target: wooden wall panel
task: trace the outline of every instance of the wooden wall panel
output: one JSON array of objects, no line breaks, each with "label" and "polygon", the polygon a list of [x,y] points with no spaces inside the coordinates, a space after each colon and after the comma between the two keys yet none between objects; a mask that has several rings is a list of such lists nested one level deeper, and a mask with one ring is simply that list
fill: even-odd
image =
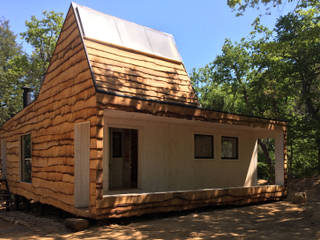
[{"label": "wooden wall panel", "polygon": [[[74,159],[75,155],[74,140],[75,135],[74,130],[75,123],[88,122],[89,126],[88,138],[89,150],[88,156],[97,156],[96,149],[96,126],[98,122],[97,118],[96,95],[84,48],[72,8],[71,7],[68,13],[42,86],[38,98],[32,103],[3,125],[0,131],[0,138],[7,140],[8,178],[9,186],[12,193],[21,195],[27,198],[61,208],[72,213],[84,216],[88,216],[94,212],[96,186],[95,182],[96,176],[95,163],[90,171],[90,190],[91,194],[89,207],[86,211],[75,208],[74,191],[76,174],[75,176]],[[32,140],[32,183],[30,184],[20,182],[20,153],[19,136],[30,131]]]}]

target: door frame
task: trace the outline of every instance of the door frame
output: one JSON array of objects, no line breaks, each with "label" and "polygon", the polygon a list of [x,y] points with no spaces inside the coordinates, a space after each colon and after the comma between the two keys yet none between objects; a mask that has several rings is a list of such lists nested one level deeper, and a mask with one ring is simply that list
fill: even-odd
[{"label": "door frame", "polygon": [[[128,120],[128,118],[114,118],[104,115],[103,140],[103,195],[112,194],[114,191],[121,192],[121,190],[109,190],[109,163],[111,154],[110,153],[110,145],[109,138],[110,140],[109,132],[109,128],[117,128],[130,129],[134,129],[138,131],[138,155],[137,166],[138,164],[137,171],[137,188],[132,189],[133,191],[141,189],[142,170],[143,154],[143,133],[144,135],[143,125],[136,121],[132,120]],[[123,191],[126,192],[126,190]]]}]

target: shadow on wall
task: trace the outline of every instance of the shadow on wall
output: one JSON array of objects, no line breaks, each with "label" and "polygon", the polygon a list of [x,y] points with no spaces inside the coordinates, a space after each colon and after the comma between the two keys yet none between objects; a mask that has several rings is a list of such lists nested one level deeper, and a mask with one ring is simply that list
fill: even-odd
[{"label": "shadow on wall", "polygon": [[[165,67],[158,66],[154,66],[156,63],[145,62],[147,66],[137,66],[124,62],[116,62],[115,60],[107,59],[91,55],[91,61],[96,82],[97,89],[108,92],[120,95],[124,95],[131,96],[124,98],[110,94],[100,95],[106,97],[107,101],[103,103],[98,103],[98,107],[101,113],[105,109],[119,109],[134,112],[150,113],[158,116],[165,115],[179,115],[180,113],[173,112],[169,113],[167,106],[154,102],[146,101],[142,101],[136,98],[152,99],[158,101],[163,101],[183,103],[190,102],[194,105],[198,103],[191,85],[187,80],[181,79],[180,74],[177,69],[172,68],[172,71],[164,71]],[[97,173],[97,184],[98,194],[97,199],[102,199],[103,186],[101,181],[103,173],[101,168]],[[100,113],[97,125],[100,126],[100,131],[103,131],[103,118]],[[187,114],[192,117],[196,108],[188,108],[188,113],[182,112],[181,115]]]},{"label": "shadow on wall", "polygon": [[117,64],[113,63],[107,63],[103,65],[97,63],[102,60],[95,56],[91,61],[93,64],[93,69],[95,73],[97,86],[100,90],[112,92],[121,95],[126,95],[131,97],[135,97],[160,101],[165,101],[186,104],[190,104],[194,105],[198,104],[195,93],[188,79],[182,79],[188,76],[186,74],[177,72],[182,70],[177,69],[182,66],[177,64],[177,68],[172,67],[171,69],[154,63],[147,62],[145,66],[134,66],[134,64],[121,63]]}]

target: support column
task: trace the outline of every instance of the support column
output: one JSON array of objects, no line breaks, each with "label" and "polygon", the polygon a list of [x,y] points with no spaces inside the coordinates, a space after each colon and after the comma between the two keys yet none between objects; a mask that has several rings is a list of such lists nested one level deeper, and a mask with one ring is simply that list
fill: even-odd
[{"label": "support column", "polygon": [[109,128],[106,115],[104,115],[103,118],[104,118],[103,123],[104,121],[103,128],[103,194],[106,194],[109,190],[109,159],[110,155],[109,144]]},{"label": "support column", "polygon": [[257,184],[257,173],[258,151],[258,140],[256,140],[254,146],[252,153],[251,159],[250,162],[247,173],[246,179],[244,185],[245,187],[256,186]]},{"label": "support column", "polygon": [[285,157],[286,155],[284,137],[285,139],[285,132],[281,132],[275,139],[275,184],[280,185],[284,185],[285,183]]}]

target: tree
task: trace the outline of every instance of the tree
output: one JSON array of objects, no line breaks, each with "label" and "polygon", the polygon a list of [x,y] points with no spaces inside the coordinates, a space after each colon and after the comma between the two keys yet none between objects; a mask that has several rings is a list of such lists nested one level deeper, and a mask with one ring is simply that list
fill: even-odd
[{"label": "tree", "polygon": [[272,7],[276,7],[282,4],[287,3],[296,3],[296,9],[304,9],[310,7],[319,7],[317,3],[318,3],[318,0],[285,0],[287,1],[281,0],[227,0],[227,3],[230,8],[237,12],[237,16],[242,16],[247,9],[248,8],[255,8],[259,10],[261,6],[262,5],[266,7],[266,13],[269,14],[270,4],[271,6]]},{"label": "tree", "polygon": [[[222,49],[222,53],[214,61],[203,68],[193,70],[192,79],[202,105],[221,110],[260,116],[270,118],[285,119],[289,120],[288,139],[290,167],[294,174],[300,174],[311,173],[317,164],[320,173],[320,115],[320,31],[319,6],[303,9],[298,9],[278,19],[274,31],[270,31],[257,20],[254,25],[255,29],[247,40],[243,39],[240,43],[233,43],[227,39]],[[299,169],[302,165],[304,170]]]},{"label": "tree", "polygon": [[299,105],[299,110],[304,113],[303,117],[303,121],[309,124],[311,137],[314,139],[315,143],[314,145],[318,151],[317,155],[318,163],[318,170],[320,173],[320,3],[318,3],[317,8],[300,9],[279,19],[275,29],[277,34],[271,52],[275,57],[279,58],[279,61],[285,62],[288,67],[286,73],[287,77],[289,80],[288,85],[294,86],[296,90],[295,95],[297,97]]},{"label": "tree", "polygon": [[57,41],[59,36],[63,21],[63,13],[57,13],[53,11],[48,12],[43,10],[43,19],[38,19],[34,16],[32,16],[30,21],[26,21],[27,31],[21,33],[22,38],[33,47],[33,53],[28,57],[29,61],[28,68],[29,70],[26,77],[27,81],[31,87],[35,90],[35,93],[38,93],[42,79],[43,79],[47,69]]},{"label": "tree", "polygon": [[32,16],[30,21],[26,21],[27,31],[20,34],[24,40],[34,48],[32,54],[28,54],[22,51],[20,46],[16,41],[16,36],[10,29],[8,20],[0,20],[0,102],[1,106],[0,111],[0,125],[10,118],[22,109],[22,87],[27,86],[33,88],[36,96],[39,91],[40,85],[46,71],[62,26],[63,19],[61,13],[43,11],[43,18],[39,20],[34,16]]},{"label": "tree", "polygon": [[10,30],[9,21],[2,19],[0,21],[0,107],[0,125],[16,113],[21,109],[22,104],[20,100],[21,90],[22,85],[20,80],[24,74],[24,68],[20,67],[25,63],[25,59],[21,50],[21,46],[16,42],[16,35]]},{"label": "tree", "polygon": [[[274,85],[274,81],[266,81],[263,69],[265,69],[266,59],[257,53],[257,49],[260,45],[262,40],[255,41],[242,39],[240,43],[233,43],[227,39],[222,48],[222,54],[217,56],[213,62],[198,70],[193,70],[191,78],[199,95],[200,102],[204,107],[216,110],[256,116],[268,118],[277,118],[283,119],[286,112],[290,104],[287,100],[283,99],[281,93],[277,92],[273,90]],[[258,143],[263,151],[265,160],[269,174],[269,179],[272,180],[274,166],[269,149],[271,149],[269,140],[259,140]],[[282,101],[286,101],[285,105]]]}]

